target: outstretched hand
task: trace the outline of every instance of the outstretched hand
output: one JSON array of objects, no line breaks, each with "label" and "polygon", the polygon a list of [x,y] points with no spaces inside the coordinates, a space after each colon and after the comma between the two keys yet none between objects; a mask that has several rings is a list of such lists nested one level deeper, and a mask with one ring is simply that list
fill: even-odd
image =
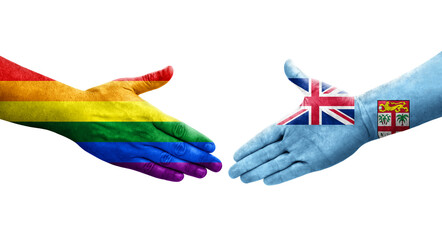
[{"label": "outstretched hand", "polygon": [[138,96],[143,93],[160,87],[167,83],[173,75],[173,67],[168,67],[162,70],[139,77],[118,79],[109,83],[83,91],[75,89],[14,64],[5,59],[0,59],[3,66],[8,65],[0,75],[2,88],[9,89],[6,93],[2,93],[0,100],[0,118],[9,121],[24,125],[47,129],[58,133],[74,141],[86,151],[102,160],[115,165],[135,170],[157,178],[173,181],[182,181],[184,174],[199,178],[203,178],[207,173],[207,169],[216,172],[220,171],[222,167],[221,162],[211,154],[215,149],[214,143],[208,138],[194,129],[172,117],[165,114]]},{"label": "outstretched hand", "polygon": [[285,65],[285,72],[287,76],[306,96],[298,111],[278,123],[267,128],[244,145],[235,153],[234,158],[236,162],[229,171],[229,175],[233,178],[240,177],[244,184],[264,179],[264,183],[268,185],[279,184],[312,172],[327,168],[344,160],[354,153],[359,147],[370,140],[369,133],[363,121],[361,114],[362,110],[357,99],[350,96],[345,92],[325,83],[310,79],[288,60]]},{"label": "outstretched hand", "polygon": [[[85,150],[103,160],[115,165],[136,170],[158,178],[174,181],[182,180],[184,174],[199,178],[203,178],[207,174],[206,168],[212,171],[219,172],[222,166],[220,161],[210,153],[215,150],[215,145],[210,139],[187,125],[163,113],[139,97],[139,101],[117,103],[112,106],[113,111],[107,112],[105,108],[100,114],[106,113],[107,116],[102,116],[105,120],[114,121],[116,111],[120,111],[122,122],[103,122],[87,131],[92,135],[85,138],[100,138],[114,136],[106,142],[98,141],[90,142],[76,141]],[[137,78],[120,79],[98,87],[90,89],[86,92],[107,99],[106,95],[109,93],[115,96],[120,95],[124,99],[130,100],[138,97],[137,95],[157,88],[167,83],[173,75],[172,67],[168,67],[162,70]]]}]

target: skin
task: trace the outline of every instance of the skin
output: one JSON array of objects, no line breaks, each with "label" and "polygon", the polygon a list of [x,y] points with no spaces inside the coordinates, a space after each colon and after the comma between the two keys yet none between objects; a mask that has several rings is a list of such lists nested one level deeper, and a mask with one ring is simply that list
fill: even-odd
[{"label": "skin", "polygon": [[[397,79],[354,98],[355,110],[355,125],[272,125],[245,144],[235,154],[233,159],[237,162],[229,169],[229,175],[233,178],[240,177],[245,184],[263,179],[264,183],[268,185],[273,185],[282,183],[309,173],[330,167],[344,160],[350,156],[362,145],[385,135],[378,133],[378,101],[391,101],[400,102],[405,99],[409,104],[407,111],[409,115],[409,129],[429,121],[442,117],[442,108],[437,106],[442,106],[442,52],[428,61]],[[288,78],[306,78],[308,77],[288,60],[285,65],[285,72]]]},{"label": "skin", "polygon": [[[185,175],[201,178],[207,175],[207,169],[216,172],[220,171],[222,167],[221,161],[211,154],[215,149],[214,143],[208,138],[189,126],[165,114],[141,98],[139,94],[161,87],[169,81],[173,74],[172,66],[165,69],[136,78],[128,78],[120,79],[84,91],[73,88],[58,82],[29,82],[25,84],[9,81],[4,81],[12,76],[10,72],[0,73],[0,78],[5,80],[0,82],[0,118],[9,121],[23,125],[51,130],[74,141],[87,152],[109,163],[141,172],[154,177],[177,182],[182,180]],[[24,103],[33,105],[21,115],[13,107]],[[39,79],[45,77],[24,68],[19,70],[31,76]],[[38,119],[48,117],[55,118],[63,123],[43,122]],[[85,105],[78,109],[71,107],[72,102],[85,102],[92,105]],[[65,104],[53,104],[53,101],[69,101]],[[93,124],[84,123],[84,119],[92,119]],[[68,119],[77,119],[67,124],[62,122]],[[19,67],[14,65],[12,75]],[[5,64],[9,64],[6,59],[1,59]],[[113,142],[123,143],[117,145]],[[105,102],[103,107],[100,102]]]},{"label": "skin", "polygon": [[[230,177],[235,178],[240,177],[242,182],[247,183],[263,180],[266,185],[273,185],[282,183],[309,173],[329,167],[345,159],[355,152],[359,147],[370,139],[370,136],[366,126],[363,121],[356,121],[354,125],[349,126],[333,125],[273,125],[268,127],[240,148],[234,155],[235,164],[230,168],[229,173]],[[308,77],[304,74],[289,61],[285,64],[285,70],[288,77],[297,78],[306,78]],[[361,119],[361,110],[357,98],[355,101],[355,119]]]}]

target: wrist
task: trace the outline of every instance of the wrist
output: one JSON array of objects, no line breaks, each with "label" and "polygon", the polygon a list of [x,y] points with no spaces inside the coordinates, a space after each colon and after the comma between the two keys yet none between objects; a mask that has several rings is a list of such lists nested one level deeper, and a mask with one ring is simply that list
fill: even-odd
[{"label": "wrist", "polygon": [[377,128],[376,123],[373,118],[371,113],[373,110],[371,105],[365,103],[364,99],[364,95],[360,95],[362,96],[356,96],[355,99],[355,107],[359,113],[359,115],[358,113],[359,119],[355,119],[355,121],[360,121],[361,126],[365,128],[367,133],[368,138],[367,142],[377,139]]},{"label": "wrist", "polygon": [[87,98],[87,93],[55,81],[0,81],[0,87],[1,91],[0,100],[0,119],[13,122],[29,122],[38,121],[45,116],[52,116],[63,113],[60,109],[50,108],[52,102],[81,101],[85,101]]}]

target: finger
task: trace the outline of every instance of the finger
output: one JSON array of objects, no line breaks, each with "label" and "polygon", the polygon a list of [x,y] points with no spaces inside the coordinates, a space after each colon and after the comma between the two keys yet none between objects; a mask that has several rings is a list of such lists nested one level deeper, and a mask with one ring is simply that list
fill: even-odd
[{"label": "finger", "polygon": [[207,137],[191,127],[186,124],[182,122],[154,122],[154,126],[169,135],[185,142],[187,142],[200,149],[209,153],[213,152],[215,149],[215,144]]},{"label": "finger", "polygon": [[281,154],[285,151],[284,146],[281,142],[277,142],[267,146],[266,147],[255,152],[251,154],[239,161],[229,169],[229,176],[232,178],[236,178],[241,175],[275,158]]},{"label": "finger", "polygon": [[309,91],[311,86],[310,87],[310,82],[308,77],[299,69],[295,66],[291,60],[287,60],[284,66],[284,70],[286,75],[289,80],[293,83],[302,91],[304,95],[308,94]]},{"label": "finger", "polygon": [[309,92],[309,85],[319,84],[317,85],[319,85],[322,92],[322,93],[326,94],[330,94],[329,96],[333,95],[338,94],[341,96],[346,94],[348,93],[324,82],[315,80],[316,79],[311,79],[311,84],[307,75],[303,73],[300,69],[295,66],[291,60],[287,60],[284,67],[285,73],[289,80],[299,87],[303,93]]},{"label": "finger", "polygon": [[239,149],[236,151],[233,158],[237,162],[249,155],[262,148],[266,147],[266,146],[282,139],[283,136],[282,127],[273,125],[267,128],[250,140]]},{"label": "finger", "polygon": [[308,173],[312,172],[312,170],[309,165],[303,162],[295,162],[294,164],[287,168],[283,170],[264,178],[264,183],[267,185],[274,185],[282,183],[296,178],[304,175]]},{"label": "finger", "polygon": [[168,168],[159,165],[147,159],[141,158],[136,158],[129,162],[112,162],[111,164],[125,168],[131,169],[151,176],[157,178],[175,182],[178,182],[184,179],[184,174]]},{"label": "finger", "polygon": [[294,160],[293,156],[290,156],[290,154],[286,153],[276,157],[276,158],[265,163],[252,170],[241,175],[241,181],[245,183],[250,183],[262,179],[275,173],[285,169],[291,165],[293,164]]},{"label": "finger", "polygon": [[218,172],[222,169],[222,164],[220,160],[214,156],[191,145],[187,143],[183,142],[175,142],[170,141],[166,142],[155,142],[145,143],[151,146],[161,149],[166,152],[178,158],[186,161],[192,163],[202,166],[214,172]]},{"label": "finger", "polygon": [[140,77],[128,78],[122,78],[113,81],[126,85],[124,87],[130,88],[138,95],[158,88],[166,84],[172,78],[173,72],[173,68],[170,66],[158,71],[144,75]]},{"label": "finger", "polygon": [[157,148],[153,147],[147,146],[143,151],[149,159],[153,162],[164,167],[175,170],[194,177],[198,178],[202,178],[206,176],[207,170],[204,168],[195,164],[185,161],[174,156]]}]

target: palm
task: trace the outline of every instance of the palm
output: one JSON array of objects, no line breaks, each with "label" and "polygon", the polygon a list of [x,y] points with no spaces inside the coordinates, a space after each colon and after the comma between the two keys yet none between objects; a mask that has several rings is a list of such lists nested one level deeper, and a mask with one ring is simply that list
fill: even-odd
[{"label": "palm", "polygon": [[[286,148],[287,151],[291,157],[292,161],[298,161],[304,164],[312,171],[320,170],[331,166],[344,160],[354,153],[358,148],[368,140],[369,136],[365,129],[362,122],[358,121],[353,126],[335,126],[331,125],[311,126],[283,126],[283,138],[281,142]],[[358,115],[358,109],[356,109],[356,118],[361,119]]]},{"label": "palm", "polygon": [[[347,107],[343,112],[348,112],[353,118],[348,117],[339,112],[339,121],[327,120],[325,115],[315,121],[317,125],[313,125],[315,120],[309,117],[315,113],[303,111],[303,107],[310,101],[306,96],[300,109],[294,114],[275,125],[270,126],[239,149],[235,154],[234,158],[237,163],[230,169],[229,173],[232,178],[240,176],[242,181],[246,183],[264,179],[264,183],[271,185],[281,183],[314,171],[320,170],[329,167],[342,161],[351,155],[363,144],[369,140],[369,134],[362,120],[361,111],[358,106],[358,100],[349,97],[343,98]],[[295,76],[300,81],[307,77],[295,67],[289,63],[286,67],[286,73],[288,77]],[[310,114],[308,118],[303,118],[301,114]],[[314,96],[312,91],[309,96]],[[311,82],[310,87],[315,84]]]},{"label": "palm", "polygon": [[[237,162],[230,170],[230,175],[233,177],[241,176],[241,180],[246,183],[257,181],[263,178],[265,183],[270,185],[277,184],[290,180],[308,173],[326,168],[336,164],[344,160],[354,153],[359,147],[369,140],[369,136],[362,121],[357,121],[353,126],[328,126],[324,125],[316,126],[307,125],[289,126],[274,125],[267,128],[239,150],[234,157]],[[358,108],[356,108],[356,119],[361,119]]]},{"label": "palm", "polygon": [[[78,145],[91,154],[105,161],[115,165],[139,171],[160,178],[175,181],[182,180],[182,173],[200,178],[206,176],[206,168],[215,171],[219,171],[221,167],[220,161],[209,153],[214,150],[215,146],[207,137],[181,122],[165,114],[141,98],[136,94],[143,92],[125,85],[128,83],[124,81],[116,81],[88,90],[87,94],[91,98],[98,98],[104,103],[91,105],[90,109],[86,107],[84,114],[90,115],[85,117],[97,118],[95,124],[83,123],[77,123],[76,127],[69,129],[84,129],[82,137],[77,132],[64,133],[64,135],[76,141]],[[164,84],[157,81],[150,86],[152,90]],[[112,101],[117,95],[120,101]]]},{"label": "palm", "polygon": [[118,79],[114,81],[83,91],[75,89],[0,58],[1,63],[9,68],[0,77],[11,81],[2,84],[9,90],[0,99],[1,108],[6,110],[0,113],[2,119],[24,125],[47,129],[58,133],[74,141],[85,150],[95,156],[109,163],[139,171],[158,178],[174,181],[181,181],[185,174],[200,178],[206,176],[207,170],[219,171],[222,166],[220,161],[209,153],[215,151],[215,146],[212,141],[202,134],[176,119],[165,114],[138,96],[140,94],[161,87],[171,79],[173,72],[171,67],[139,77]]}]

